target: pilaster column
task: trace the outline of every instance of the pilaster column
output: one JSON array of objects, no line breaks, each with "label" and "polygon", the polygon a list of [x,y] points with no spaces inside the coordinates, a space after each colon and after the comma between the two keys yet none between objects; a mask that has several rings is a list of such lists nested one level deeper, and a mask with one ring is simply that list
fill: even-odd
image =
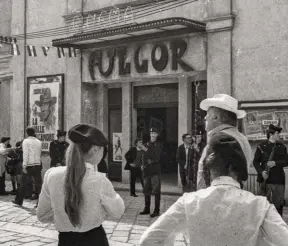
[{"label": "pilaster column", "polygon": [[[191,132],[192,126],[192,115],[191,117],[192,109],[192,83],[190,83],[188,77],[180,77],[179,81],[178,92],[178,142],[178,146],[183,143],[182,142],[182,136],[183,134]],[[181,181],[179,171],[179,166],[178,168],[178,186],[181,186]]]},{"label": "pilaster column", "polygon": [[129,174],[130,173],[125,170],[124,169],[126,162],[124,155],[128,151],[131,146],[132,124],[132,88],[131,83],[123,83],[122,86],[122,152],[122,183],[129,183]]},{"label": "pilaster column", "polygon": [[97,126],[104,134],[108,139],[108,90],[106,85],[104,84],[98,84],[97,87],[97,91],[96,95],[97,99],[97,122]]}]

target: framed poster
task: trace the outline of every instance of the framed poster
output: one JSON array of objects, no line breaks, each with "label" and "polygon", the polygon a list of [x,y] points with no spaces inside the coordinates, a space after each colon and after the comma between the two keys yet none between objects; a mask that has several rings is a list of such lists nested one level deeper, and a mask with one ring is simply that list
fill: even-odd
[{"label": "framed poster", "polygon": [[278,101],[264,101],[248,102],[244,102],[240,103],[240,108],[245,110],[247,113],[246,117],[243,120],[243,132],[249,140],[267,140],[266,132],[270,124],[284,128],[280,134],[280,139],[288,141],[288,101],[284,100]]},{"label": "framed poster", "polygon": [[36,134],[37,138],[42,141],[42,152],[48,152],[49,148],[50,142],[54,140],[58,129],[63,129],[63,112],[64,84],[64,74],[54,75],[34,77],[27,77],[28,87],[28,121],[28,125],[34,127]]},{"label": "framed poster", "polygon": [[122,162],[122,133],[113,133],[113,161],[116,162]]}]

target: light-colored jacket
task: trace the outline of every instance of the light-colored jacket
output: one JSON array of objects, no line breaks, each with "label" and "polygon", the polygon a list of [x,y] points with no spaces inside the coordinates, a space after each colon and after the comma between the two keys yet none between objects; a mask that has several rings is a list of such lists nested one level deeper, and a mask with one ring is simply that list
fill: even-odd
[{"label": "light-colored jacket", "polygon": [[42,145],[40,140],[39,140],[35,137],[29,137],[25,139],[22,144],[23,152],[23,167],[36,166],[41,165],[41,151]]},{"label": "light-colored jacket", "polygon": [[56,230],[62,232],[74,231],[75,232],[85,232],[100,226],[105,220],[107,215],[112,217],[119,218],[123,215],[125,208],[124,201],[115,191],[111,183],[103,172],[101,173],[94,169],[93,165],[86,163],[86,172],[83,178],[81,187],[83,195],[83,202],[80,208],[80,217],[82,224],[78,227],[74,227],[71,223],[65,211],[64,185],[67,167],[61,167],[51,168],[45,173],[44,180],[38,204],[37,213],[38,220],[44,223],[49,223],[54,222]]},{"label": "light-colored jacket", "polygon": [[4,143],[0,143],[0,176],[2,176],[6,169],[5,165],[6,165],[7,160],[6,151],[6,147]]},{"label": "light-colored jacket", "polygon": [[239,132],[237,128],[230,125],[224,124],[215,128],[209,132],[208,131],[207,138],[207,144],[203,151],[200,159],[198,164],[197,183],[197,190],[206,188],[206,186],[203,174],[203,163],[206,156],[209,144],[209,140],[216,134],[220,132],[222,132],[233,137],[237,140],[241,147],[246,158],[247,162],[247,170],[249,170],[249,166],[250,166],[253,160],[253,156],[251,147],[248,140],[243,134]]},{"label": "light-colored jacket", "polygon": [[212,181],[211,186],[196,192],[185,193],[163,214],[145,231],[140,240],[140,246],[152,246],[156,245],[169,246],[175,245],[174,244],[176,234],[188,232],[189,241],[191,246],[265,246],[269,245],[278,246],[288,246],[288,227],[276,210],[274,205],[270,204],[266,198],[262,196],[256,196],[249,192],[241,189],[239,183],[230,177],[226,176],[222,176]]}]

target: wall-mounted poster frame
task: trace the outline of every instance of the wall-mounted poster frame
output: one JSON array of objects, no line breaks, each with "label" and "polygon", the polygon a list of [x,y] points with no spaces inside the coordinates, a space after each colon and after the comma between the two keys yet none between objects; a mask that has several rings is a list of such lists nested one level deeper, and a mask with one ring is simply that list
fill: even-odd
[{"label": "wall-mounted poster frame", "polygon": [[27,97],[27,107],[28,105],[27,119],[28,125],[34,127],[37,136],[42,142],[42,151],[47,153],[49,150],[50,142],[54,140],[58,129],[63,129],[64,123],[64,74],[58,74],[54,75],[46,75],[34,77],[27,77],[27,90],[28,94]]},{"label": "wall-mounted poster frame", "polygon": [[249,140],[254,141],[267,139],[266,134],[267,129],[270,124],[274,124],[275,125],[283,128],[282,133],[281,131],[280,138],[284,141],[288,141],[288,100],[262,100],[260,101],[243,101],[239,102],[239,108],[245,110],[247,113],[246,117],[242,121],[242,126],[243,132]]}]

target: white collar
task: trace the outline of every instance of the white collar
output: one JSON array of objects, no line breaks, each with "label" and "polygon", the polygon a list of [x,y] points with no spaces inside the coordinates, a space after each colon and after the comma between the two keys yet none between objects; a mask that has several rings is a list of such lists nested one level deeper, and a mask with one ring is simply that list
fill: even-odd
[{"label": "white collar", "polygon": [[87,162],[85,162],[85,164],[86,168],[91,169],[95,171],[98,171],[98,165],[94,165]]},{"label": "white collar", "polygon": [[211,186],[212,186],[224,185],[233,186],[239,189],[241,188],[239,183],[231,177],[227,176],[221,176],[217,178],[212,181]]}]

